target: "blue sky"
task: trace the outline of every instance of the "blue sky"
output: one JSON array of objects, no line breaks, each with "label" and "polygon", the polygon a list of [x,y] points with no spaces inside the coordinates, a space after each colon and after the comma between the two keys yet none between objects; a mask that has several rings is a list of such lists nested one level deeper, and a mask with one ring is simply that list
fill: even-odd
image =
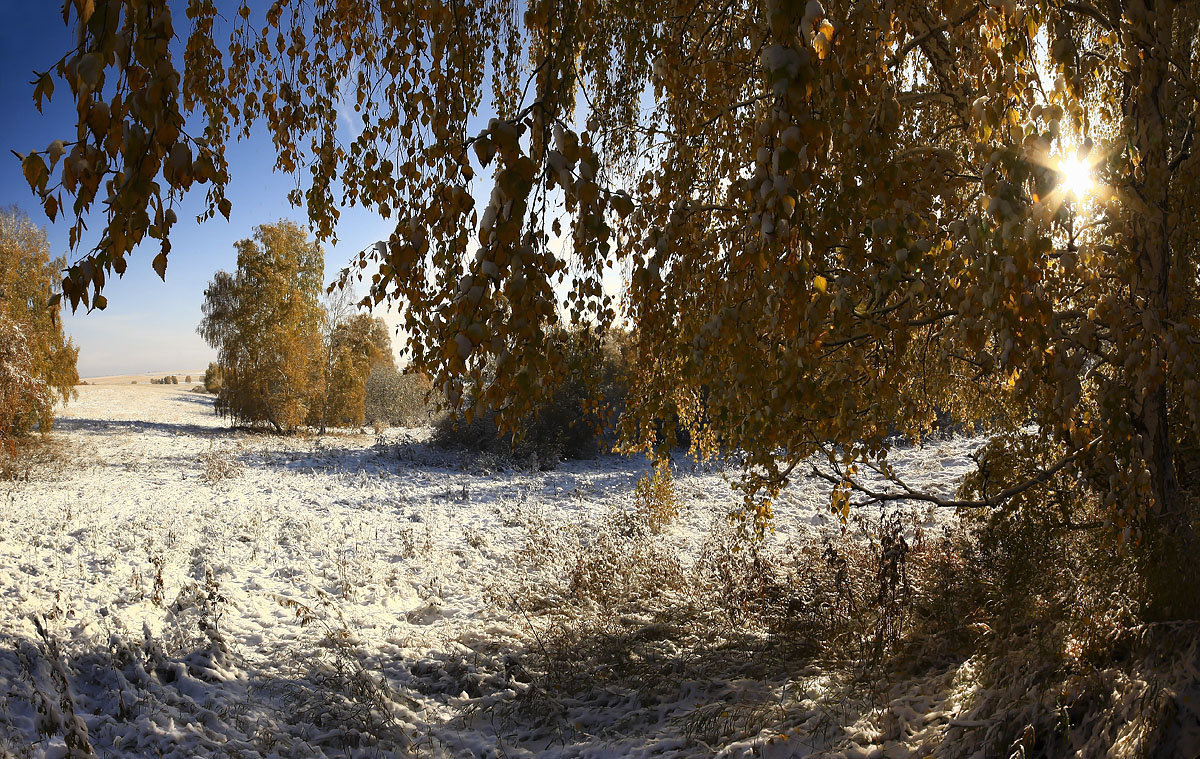
[{"label": "blue sky", "polygon": [[[179,210],[179,221],[172,233],[173,249],[164,283],[149,266],[157,246],[146,246],[134,253],[125,276],[106,285],[108,308],[104,311],[64,313],[64,327],[80,347],[79,370],[82,377],[148,372],[202,369],[216,354],[196,333],[204,287],[216,271],[235,267],[234,241],[249,236],[256,224],[287,218],[304,222],[305,212],[286,203],[286,192],[294,186],[292,177],[272,172],[274,154],[269,140],[261,133],[248,141],[231,145],[228,154],[231,178],[227,193],[234,207],[228,221],[219,217],[201,225],[194,222],[204,194],[194,191]],[[88,250],[99,236],[88,233],[78,251],[68,252],[67,222],[49,223],[23,178],[17,158],[10,151],[42,150],[55,139],[74,139],[74,109],[65,83],[57,81],[56,95],[40,115],[32,103],[32,70],[45,70],[72,46],[73,32],[63,24],[58,0],[0,0],[0,101],[5,105],[0,121],[0,207],[16,204],[47,230],[53,254],[66,254],[72,261]],[[326,273],[329,280],[361,249],[389,235],[393,223],[360,208],[344,208],[336,246],[326,246]],[[180,12],[179,34],[185,32],[186,20]]]}]

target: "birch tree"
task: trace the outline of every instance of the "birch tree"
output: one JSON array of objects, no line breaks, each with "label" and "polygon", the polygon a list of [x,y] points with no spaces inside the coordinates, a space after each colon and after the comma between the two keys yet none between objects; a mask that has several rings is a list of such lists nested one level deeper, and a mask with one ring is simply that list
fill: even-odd
[{"label": "birch tree", "polygon": [[[102,241],[69,267],[61,290],[72,303],[103,307],[102,287],[142,242],[161,243],[152,266],[165,272],[176,199],[204,185],[208,215],[229,212],[227,144],[264,125],[320,240],[332,238],[341,205],[362,204],[395,221],[394,232],[343,275],[367,277],[368,301],[402,307],[411,358],[467,415],[490,409],[513,421],[551,394],[565,363],[545,337],[561,321],[609,325],[618,313],[636,329],[635,376],[624,423],[629,444],[647,443],[657,420],[679,413],[701,453],[719,441],[745,451],[749,514],[764,526],[777,488],[802,472],[829,479],[839,514],[861,503],[907,500],[960,508],[1000,508],[1016,499],[1052,498],[1052,481],[1086,491],[1103,510],[1102,525],[1147,549],[1141,571],[1158,578],[1158,614],[1180,613],[1169,586],[1194,540],[1194,509],[1179,487],[1182,456],[1199,438],[1195,113],[1200,92],[1200,7],[1193,3],[1035,0],[906,2],[665,0],[659,3],[481,0],[279,0],[265,8],[191,0],[179,31],[166,0],[67,0],[63,19],[79,31],[66,55],[34,79],[39,102],[58,86],[79,110],[77,133],[22,157],[21,168],[48,215],[68,214],[78,230],[90,209],[104,216]],[[892,432],[920,439],[941,414],[995,434],[986,465],[954,499],[914,492],[886,465]],[[353,112],[354,138],[338,133],[339,104]],[[611,270],[626,284],[617,301],[603,283]],[[872,468],[890,482],[873,488],[862,476]],[[187,40],[181,59],[168,44],[176,33]]]}]

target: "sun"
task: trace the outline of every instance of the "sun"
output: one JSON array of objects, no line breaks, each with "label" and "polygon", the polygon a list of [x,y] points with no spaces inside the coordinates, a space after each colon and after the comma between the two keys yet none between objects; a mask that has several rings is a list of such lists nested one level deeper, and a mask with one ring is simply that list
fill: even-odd
[{"label": "sun", "polygon": [[1095,192],[1096,186],[1092,173],[1092,166],[1086,158],[1082,157],[1075,151],[1071,151],[1059,160],[1056,168],[1061,177],[1060,186],[1066,195],[1072,196],[1078,200],[1084,200]]}]

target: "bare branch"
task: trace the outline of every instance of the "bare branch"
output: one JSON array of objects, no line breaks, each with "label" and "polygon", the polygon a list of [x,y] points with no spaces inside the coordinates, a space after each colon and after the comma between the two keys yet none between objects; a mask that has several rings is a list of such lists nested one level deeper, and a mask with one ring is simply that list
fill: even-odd
[{"label": "bare branch", "polygon": [[[835,485],[847,485],[856,492],[866,496],[868,500],[854,505],[859,506],[905,501],[914,501],[928,503],[940,508],[968,509],[993,508],[1002,505],[1013,498],[1046,481],[1076,460],[1102,438],[1097,437],[1082,447],[1061,459],[1051,467],[1047,468],[993,496],[978,500],[949,499],[915,490],[893,474],[885,474],[889,480],[902,488],[904,492],[882,492],[871,488],[844,474],[840,476],[820,471],[814,464],[810,475]],[[875,471],[884,474],[880,469],[872,467]]]},{"label": "bare branch", "polygon": [[1110,31],[1115,29],[1116,25],[1097,8],[1089,3],[1083,2],[1065,2],[1060,6],[1063,10],[1074,13],[1087,16],[1098,22],[1104,27]]},{"label": "bare branch", "polygon": [[970,20],[979,13],[982,3],[967,11],[957,19],[930,28],[923,33],[916,36],[898,50],[888,63],[889,67],[894,67],[900,64],[911,51],[921,45],[935,35],[962,24]]}]

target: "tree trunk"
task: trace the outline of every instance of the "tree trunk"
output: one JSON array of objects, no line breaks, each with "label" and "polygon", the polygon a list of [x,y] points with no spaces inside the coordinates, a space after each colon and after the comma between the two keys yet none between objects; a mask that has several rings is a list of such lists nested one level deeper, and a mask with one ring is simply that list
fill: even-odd
[{"label": "tree trunk", "polygon": [[1141,310],[1141,331],[1129,348],[1141,358],[1128,378],[1136,434],[1140,437],[1141,456],[1150,476],[1149,503],[1145,503],[1141,571],[1146,587],[1149,618],[1161,620],[1200,615],[1200,598],[1194,569],[1197,543],[1189,499],[1180,492],[1174,459],[1168,392],[1168,366],[1160,341],[1171,323],[1171,284],[1173,256],[1170,226],[1171,193],[1174,169],[1170,154],[1174,126],[1167,116],[1178,112],[1176,100],[1186,95],[1169,79],[1167,58],[1172,50],[1175,8],[1169,3],[1157,4],[1143,0],[1132,9],[1132,18],[1144,25],[1144,36],[1157,42],[1131,72],[1127,85],[1133,96],[1128,99],[1125,116],[1140,163],[1140,174],[1131,184],[1136,197],[1131,213],[1131,246],[1136,257],[1135,277],[1131,289],[1134,306]]},{"label": "tree trunk", "polygon": [[1169,420],[1165,382],[1146,398],[1141,417],[1145,462],[1151,476],[1152,502],[1147,508],[1144,529],[1145,542],[1142,548],[1141,569],[1147,592],[1147,618],[1156,621],[1200,617],[1200,574],[1196,570],[1197,549],[1200,545],[1196,536],[1191,498],[1179,488],[1168,424]]}]

